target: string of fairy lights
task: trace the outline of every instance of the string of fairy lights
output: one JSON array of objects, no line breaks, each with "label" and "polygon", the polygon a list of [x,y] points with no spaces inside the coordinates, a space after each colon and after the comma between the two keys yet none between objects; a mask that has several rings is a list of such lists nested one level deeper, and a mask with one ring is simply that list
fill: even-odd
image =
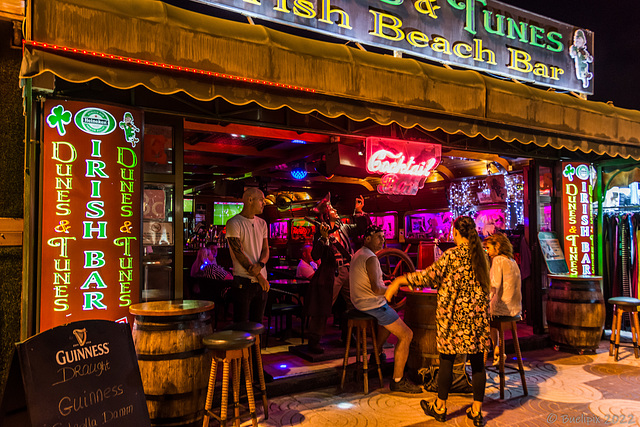
[{"label": "string of fairy lights", "polygon": [[[482,204],[480,199],[485,195],[490,198],[491,189],[486,177],[474,177],[451,183],[448,191],[449,209],[454,217],[461,215],[467,215],[475,217]],[[505,221],[507,225],[512,226],[524,223],[524,180],[522,174],[504,174],[504,184],[506,191],[504,202],[507,206],[505,213]],[[515,213],[515,224],[511,219]]]}]

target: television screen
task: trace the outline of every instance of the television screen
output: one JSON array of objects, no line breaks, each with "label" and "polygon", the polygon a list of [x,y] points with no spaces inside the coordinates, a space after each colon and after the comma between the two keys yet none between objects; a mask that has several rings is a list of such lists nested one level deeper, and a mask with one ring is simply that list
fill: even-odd
[{"label": "television screen", "polygon": [[183,211],[186,213],[191,213],[193,212],[194,200],[192,199],[184,199],[183,202]]},{"label": "television screen", "polygon": [[396,213],[389,213],[391,214],[375,215],[370,215],[369,217],[374,225],[381,227],[384,231],[385,239],[389,240],[397,238],[397,228]]},{"label": "television screen", "polygon": [[243,203],[214,202],[213,225],[226,225],[226,223],[230,218],[239,213],[242,209]]},{"label": "television screen", "polygon": [[288,237],[288,221],[284,220],[279,220],[269,224],[269,238],[273,239],[277,239],[286,240]]},{"label": "television screen", "polygon": [[412,239],[429,240],[438,239],[451,240],[450,236],[452,221],[452,213],[448,212],[420,212],[409,214],[405,216],[405,232],[406,238]]}]

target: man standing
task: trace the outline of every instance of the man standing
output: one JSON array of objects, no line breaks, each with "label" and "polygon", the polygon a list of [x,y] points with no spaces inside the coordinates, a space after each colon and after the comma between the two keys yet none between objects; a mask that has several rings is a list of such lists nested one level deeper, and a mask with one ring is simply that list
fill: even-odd
[{"label": "man standing", "polygon": [[244,205],[241,212],[229,219],[226,225],[226,236],[233,262],[234,285],[231,290],[231,299],[233,303],[233,322],[253,321],[262,324],[269,286],[265,265],[269,258],[268,238],[266,221],[256,216],[264,211],[264,194],[259,189],[251,187],[244,191],[243,198]]},{"label": "man standing", "polygon": [[[334,321],[341,323],[342,339],[346,343],[346,321],[342,321],[347,305],[350,301],[348,280],[349,276],[348,266],[354,252],[350,238],[361,236],[366,229],[369,222],[363,211],[364,203],[364,197],[356,198],[354,212],[351,224],[343,224],[336,210],[331,203],[331,194],[329,193],[319,203],[314,210],[316,214],[316,234],[311,254],[313,259],[320,260],[318,268],[312,278],[304,300],[306,313],[309,318],[309,327],[308,332],[309,340],[308,351],[315,354],[321,354],[325,351],[320,345],[320,341],[324,334],[327,320],[334,306]],[[340,295],[342,299],[338,301]]]},{"label": "man standing", "polygon": [[421,393],[422,389],[404,377],[404,370],[413,334],[411,330],[398,315],[396,311],[388,305],[388,301],[397,290],[388,288],[384,285],[382,272],[376,252],[382,249],[385,241],[384,232],[380,227],[373,225],[367,228],[364,235],[364,246],[356,252],[352,259],[349,278],[350,282],[351,300],[354,306],[360,311],[376,318],[378,322],[378,327],[376,347],[374,351],[381,353],[383,345],[392,332],[398,339],[394,353],[394,370],[393,377],[390,382],[390,390],[394,391],[414,394]]}]

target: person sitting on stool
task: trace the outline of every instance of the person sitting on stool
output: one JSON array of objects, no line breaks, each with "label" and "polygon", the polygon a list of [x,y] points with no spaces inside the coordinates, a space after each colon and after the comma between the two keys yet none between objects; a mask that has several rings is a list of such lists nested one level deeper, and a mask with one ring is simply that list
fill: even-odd
[{"label": "person sitting on stool", "polygon": [[394,370],[393,377],[390,382],[390,390],[394,391],[414,394],[421,393],[422,389],[408,380],[404,375],[404,370],[413,336],[413,332],[398,315],[388,302],[398,291],[398,287],[388,288],[384,285],[383,275],[376,252],[382,249],[385,241],[383,228],[373,225],[364,232],[364,246],[355,253],[351,261],[351,266],[349,278],[351,300],[356,309],[377,319],[378,323],[377,339],[375,351],[382,354],[383,345],[392,333],[399,339],[394,352]]},{"label": "person sitting on stool", "polygon": [[311,255],[312,250],[312,246],[306,244],[302,249],[301,258],[298,264],[296,272],[296,277],[298,278],[311,279],[318,267],[317,263],[313,259]]}]

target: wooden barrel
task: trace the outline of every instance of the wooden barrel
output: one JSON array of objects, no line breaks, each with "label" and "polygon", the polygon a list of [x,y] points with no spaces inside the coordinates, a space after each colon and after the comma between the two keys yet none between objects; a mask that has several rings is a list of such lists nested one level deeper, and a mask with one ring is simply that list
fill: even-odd
[{"label": "wooden barrel", "polygon": [[548,275],[551,280],[546,307],[546,316],[550,339],[558,344],[565,345],[580,350],[586,349],[595,350],[600,343],[605,320],[605,306],[601,286],[602,276],[582,276]]},{"label": "wooden barrel", "polygon": [[202,424],[211,360],[202,343],[202,338],[213,332],[210,313],[214,306],[210,301],[183,300],[185,301],[159,301],[131,305],[130,312],[134,315],[133,338],[136,351],[145,395],[152,426],[194,426]]},{"label": "wooden barrel", "polygon": [[407,363],[407,367],[410,371],[411,378],[417,378],[420,369],[439,364],[439,355],[436,344],[436,324],[435,317],[437,302],[437,290],[428,289],[416,290],[412,291],[407,288],[401,288],[406,295],[406,304],[404,314],[404,321],[413,332],[413,338],[410,347]]}]

